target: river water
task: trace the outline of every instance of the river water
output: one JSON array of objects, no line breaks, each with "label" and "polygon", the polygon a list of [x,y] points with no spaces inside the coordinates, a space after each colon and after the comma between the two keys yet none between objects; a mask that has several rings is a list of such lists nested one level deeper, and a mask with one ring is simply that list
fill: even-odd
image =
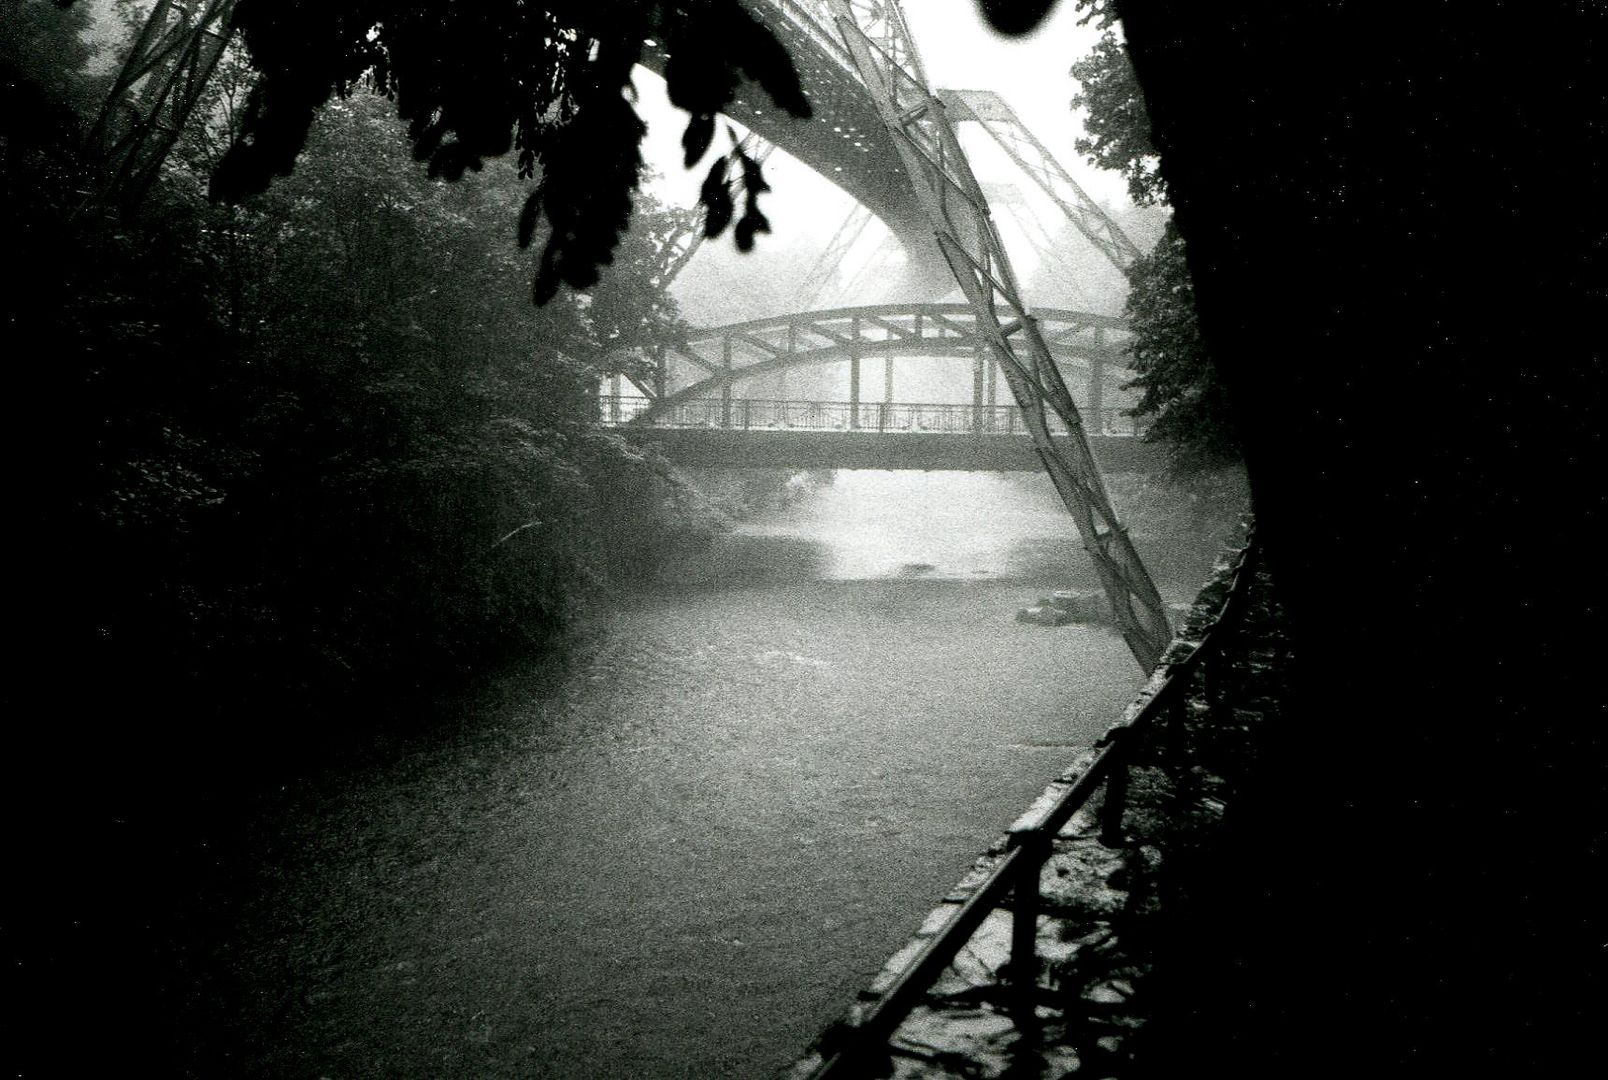
[{"label": "river water", "polygon": [[191,914],[179,1038],[194,1076],[672,1078],[767,1077],[840,1012],[976,855],[1075,753],[1100,733],[1137,688],[1140,673],[1114,631],[1080,626],[1051,630],[1014,623],[1015,609],[1081,575],[1081,554],[1046,484],[987,475],[839,473],[834,484],[681,558],[657,585],[625,599],[599,623],[587,655],[564,670],[511,675],[471,721],[354,773],[289,786],[266,802],[218,861],[214,885]]}]

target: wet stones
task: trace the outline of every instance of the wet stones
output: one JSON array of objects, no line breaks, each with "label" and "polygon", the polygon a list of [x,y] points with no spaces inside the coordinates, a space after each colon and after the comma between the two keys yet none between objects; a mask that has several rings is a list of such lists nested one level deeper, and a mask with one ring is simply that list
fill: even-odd
[{"label": "wet stones", "polygon": [[1051,596],[1039,598],[1034,605],[1021,609],[1016,616],[1017,623],[1056,627],[1077,623],[1086,624],[1108,624],[1113,621],[1108,600],[1102,593],[1081,593],[1069,590],[1057,590]]}]

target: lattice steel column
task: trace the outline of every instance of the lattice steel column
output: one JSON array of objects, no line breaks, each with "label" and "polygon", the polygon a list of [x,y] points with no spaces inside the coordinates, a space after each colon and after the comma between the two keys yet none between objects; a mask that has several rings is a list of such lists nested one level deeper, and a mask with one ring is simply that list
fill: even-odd
[{"label": "lattice steel column", "polygon": [[[1017,401],[1041,459],[1076,524],[1131,651],[1147,672],[1154,667],[1172,637],[1164,605],[1112,506],[1086,438],[1077,407],[1020,293],[981,191],[940,102],[930,93],[900,7],[892,0],[826,0],[841,37],[891,136],[948,264],[974,312],[978,337],[994,354]],[[1052,414],[1066,427],[1065,435],[1053,434],[1049,419]]]},{"label": "lattice steel column", "polygon": [[1060,208],[1085,237],[1120,270],[1126,272],[1141,253],[1135,244],[1092,198],[1087,195],[1047,149],[1021,121],[1003,98],[991,91],[939,90],[938,96],[945,106],[951,123],[966,121],[976,122],[995,140],[1017,166],[1032,179]]},{"label": "lattice steel column", "polygon": [[868,208],[856,203],[804,277],[794,295],[793,306],[798,310],[808,310],[814,307],[829,283],[833,280],[846,256],[864,232],[873,216]]},{"label": "lattice steel column", "polygon": [[101,162],[105,175],[90,199],[104,204],[137,202],[152,183],[196,105],[228,41],[235,0],[158,0],[132,47],[89,134],[88,144]]}]

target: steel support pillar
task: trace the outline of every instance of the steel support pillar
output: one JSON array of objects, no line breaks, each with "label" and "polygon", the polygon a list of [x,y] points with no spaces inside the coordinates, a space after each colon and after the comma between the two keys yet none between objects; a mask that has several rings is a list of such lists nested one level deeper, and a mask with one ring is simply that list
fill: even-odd
[{"label": "steel support pillar", "polygon": [[116,77],[86,141],[103,172],[100,181],[90,195],[89,203],[129,205],[138,202],[153,181],[195,107],[229,40],[235,0],[157,0]]},{"label": "steel support pillar", "polygon": [[1045,468],[1075,522],[1129,648],[1145,671],[1152,670],[1172,638],[1165,606],[1113,508],[1085,434],[1080,413],[1021,294],[983,195],[941,104],[930,91],[899,6],[891,0],[827,0],[840,37],[895,146],[948,265],[972,309],[978,337],[1000,365]]},{"label": "steel support pillar", "polygon": [[732,425],[732,342],[729,335],[722,339],[722,365],[725,377],[721,387],[721,414],[720,427],[729,429]]},{"label": "steel support pillar", "polygon": [[973,431],[980,432],[986,430],[991,413],[987,411],[987,405],[992,403],[986,401],[988,357],[986,347],[979,341],[974,349],[972,369],[973,401]]},{"label": "steel support pillar", "polygon": [[1021,121],[1003,98],[989,91],[943,90],[937,93],[947,110],[950,122],[974,121],[987,132],[1020,170],[1032,179],[1056,204],[1079,231],[1119,270],[1126,272],[1140,253],[1136,245],[1093,199],[1088,196],[1047,149]]}]

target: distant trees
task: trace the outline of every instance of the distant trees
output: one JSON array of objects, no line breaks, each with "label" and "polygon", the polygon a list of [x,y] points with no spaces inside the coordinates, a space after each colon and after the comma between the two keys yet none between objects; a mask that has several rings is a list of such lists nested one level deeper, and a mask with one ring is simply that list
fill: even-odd
[{"label": "distant trees", "polygon": [[[639,143],[646,129],[630,99],[631,72],[650,37],[668,49],[667,84],[671,101],[692,114],[683,138],[689,167],[705,154],[716,133],[715,116],[733,100],[741,73],[759,82],[780,109],[805,117],[810,109],[784,47],[736,0],[556,0],[547,3],[348,0],[239,0],[235,19],[259,78],[245,104],[241,130],[213,177],[213,194],[234,199],[264,190],[271,176],[289,174],[306,142],[318,106],[366,81],[394,99],[417,158],[429,162],[430,175],[453,179],[513,150],[522,176],[538,181],[519,214],[522,244],[544,233],[533,292],[541,303],[553,297],[560,283],[583,289],[594,284],[626,229],[643,163]],[[756,200],[765,187],[757,165],[735,150],[710,170],[708,230],[714,236],[734,219],[739,247],[768,226]],[[739,169],[746,195],[741,215],[735,213],[723,179],[729,167]]]},{"label": "distant trees", "polygon": [[[1205,472],[1238,460],[1239,451],[1229,400],[1198,326],[1185,242],[1170,218],[1163,236],[1154,249],[1132,266],[1126,312],[1136,336],[1130,350],[1136,377],[1128,386],[1142,392],[1133,414],[1153,417],[1149,437],[1167,442],[1172,449],[1171,467],[1179,475]],[[1074,145],[1092,164],[1119,172],[1127,181],[1131,198],[1139,205],[1165,204],[1167,195],[1141,90],[1115,26],[1115,15],[1102,0],[1075,0],[1085,17],[1104,31],[1094,51],[1070,68],[1081,87],[1072,104],[1086,111],[1085,131]]]},{"label": "distant trees", "polygon": [[[95,673],[93,700],[74,712],[96,726],[92,736],[158,754],[207,718],[230,720],[210,734],[230,746],[243,717],[317,715],[344,692],[392,687],[406,694],[553,641],[591,587],[648,563],[658,546],[703,525],[692,495],[660,461],[595,428],[595,391],[618,346],[676,323],[674,303],[642,285],[662,265],[666,215],[638,196],[638,228],[614,250],[615,272],[587,298],[565,291],[537,308],[526,291],[531,260],[510,241],[526,191],[511,167],[454,185],[431,177],[409,155],[402,125],[385,99],[367,94],[328,103],[308,119],[294,174],[225,206],[204,199],[208,173],[241,129],[257,74],[229,59],[141,213],[125,218],[83,205],[95,164],[82,151],[80,16],[35,0],[20,3],[36,21],[7,24],[0,59],[0,238],[14,284],[0,295],[0,321],[28,359],[13,374],[18,409],[5,430],[17,479],[15,530],[32,549],[18,605],[38,641]],[[126,704],[162,702],[162,723],[133,729],[115,721]],[[45,47],[70,60],[45,80],[32,77]]]}]

